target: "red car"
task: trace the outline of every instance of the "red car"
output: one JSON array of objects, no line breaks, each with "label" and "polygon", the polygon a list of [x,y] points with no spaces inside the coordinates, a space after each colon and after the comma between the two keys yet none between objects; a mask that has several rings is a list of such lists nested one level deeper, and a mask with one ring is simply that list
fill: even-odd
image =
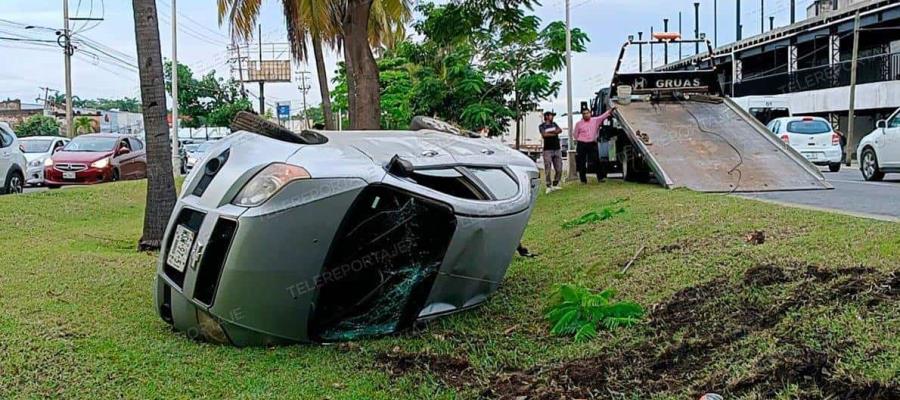
[{"label": "red car", "polygon": [[89,134],[76,137],[61,150],[57,152],[45,161],[44,170],[44,184],[51,188],[67,185],[81,185],[131,179],[141,179],[146,177],[146,156],[143,142],[137,138],[113,134]]}]

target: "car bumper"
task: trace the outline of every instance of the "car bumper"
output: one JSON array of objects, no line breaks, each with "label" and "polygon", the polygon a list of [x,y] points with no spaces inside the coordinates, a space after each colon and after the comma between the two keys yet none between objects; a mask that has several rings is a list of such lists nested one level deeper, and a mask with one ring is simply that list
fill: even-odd
[{"label": "car bumper", "polygon": [[[244,208],[226,204],[217,208],[204,207],[197,196],[188,195],[178,201],[165,235],[157,273],[155,301],[159,315],[175,328],[195,338],[249,347],[297,342],[329,342],[394,332],[415,321],[460,311],[480,304],[498,289],[529,218],[531,208],[508,215],[474,217],[455,214],[450,207],[386,184],[368,184],[361,179],[316,179],[291,183],[261,207]],[[385,199],[396,193],[418,199],[419,206],[403,218],[383,221],[381,225],[358,227],[353,221],[381,224],[370,218],[355,217],[374,205],[370,198]],[[409,293],[394,292],[390,284],[362,303],[343,309],[340,303],[369,289],[376,276],[402,276],[388,269],[404,267],[411,283]],[[183,272],[169,264],[175,231],[180,224],[196,233]],[[383,321],[374,316],[382,312],[393,316]],[[337,322],[330,321],[334,315],[351,314]],[[388,307],[401,306],[394,314],[384,310]],[[388,240],[370,249],[367,244]]]},{"label": "car bumper", "polygon": [[26,185],[32,186],[37,185],[43,184],[44,180],[44,167],[31,167],[27,169],[26,176]]},{"label": "car bumper", "polygon": [[825,165],[840,163],[843,159],[843,154],[841,148],[836,146],[832,148],[822,149],[802,149],[798,150],[807,160],[816,165],[824,166]]},{"label": "car bumper", "polygon": [[75,177],[70,179],[64,178],[62,172],[50,167],[44,169],[44,184],[58,186],[69,185],[87,185],[107,182],[112,180],[112,168],[107,168],[100,169],[98,168],[89,168],[79,171],[75,171]]}]

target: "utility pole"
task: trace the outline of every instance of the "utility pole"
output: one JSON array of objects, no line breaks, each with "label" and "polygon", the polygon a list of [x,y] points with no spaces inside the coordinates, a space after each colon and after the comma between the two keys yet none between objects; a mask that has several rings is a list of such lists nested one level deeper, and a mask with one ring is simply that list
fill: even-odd
[{"label": "utility pole", "polygon": [[[699,26],[699,14],[700,2],[694,2],[695,20],[695,30],[694,35],[695,33],[694,39],[699,40],[700,33]],[[700,43],[695,41],[695,55],[700,54]]]},{"label": "utility pole", "polygon": [[71,66],[71,57],[74,51],[71,44],[71,33],[69,27],[69,13],[68,0],[63,0],[63,5],[64,27],[63,26],[64,54],[65,84],[66,96],[66,136],[70,138],[74,137],[73,120],[72,87]]},{"label": "utility pole", "polygon": [[303,129],[309,129],[308,122],[307,96],[307,92],[312,88],[306,83],[307,75],[311,72],[307,71],[298,71],[298,76],[301,82],[298,88],[302,92],[303,106]]},{"label": "utility pole", "polygon": [[736,0],[736,42],[742,40],[742,34],[741,13],[741,0]]},{"label": "utility pole", "polygon": [[[567,118],[569,137],[569,147],[568,151],[571,153],[574,150],[574,122],[572,113],[573,109],[572,80],[571,57],[571,27],[570,4],[570,0],[566,0],[565,4],[566,32],[566,74]],[[571,171],[568,173],[573,177],[573,172]],[[568,158],[572,158],[570,153]],[[570,166],[572,165],[570,161]]]},{"label": "utility pole", "polygon": [[[679,38],[680,40],[683,32],[682,27],[682,13],[683,12],[679,11],[678,16],[678,28]],[[680,61],[683,57],[682,44],[680,41],[678,45],[679,51],[679,59]]]},{"label": "utility pole", "polygon": [[43,101],[44,105],[43,109],[44,109],[43,115],[48,116],[50,115],[49,94],[49,90],[54,90],[47,87],[39,87],[40,90],[41,88],[44,92]]},{"label": "utility pole", "polygon": [[181,172],[181,161],[179,149],[180,144],[178,139],[179,129],[179,116],[178,112],[179,108],[178,93],[178,69],[177,46],[177,0],[172,0],[172,10],[171,14],[172,26],[172,95],[173,102],[172,111],[172,136],[171,141],[173,170],[176,174]]},{"label": "utility pole", "polygon": [[775,30],[774,29],[774,21],[775,17],[774,16],[770,16],[769,19],[770,24],[768,25],[770,26],[769,31]]},{"label": "utility pole", "polygon": [[760,0],[760,19],[761,33],[765,32],[765,0]]},{"label": "utility pole", "polygon": [[265,111],[264,81],[262,78],[263,59],[262,40],[262,34],[261,23],[258,27],[259,37],[259,63],[258,67],[260,71],[259,90],[259,115],[264,117]]},{"label": "utility pole", "polygon": [[793,24],[796,22],[795,1],[797,0],[790,0],[790,23]]},{"label": "utility pole", "polygon": [[845,162],[847,166],[851,166],[852,150],[852,142],[854,133],[855,117],[855,104],[857,77],[857,72],[859,47],[860,13],[858,10],[855,15],[854,26],[854,30],[853,45],[851,67],[850,92],[850,99],[848,119],[848,130],[847,143],[846,147],[847,151]]},{"label": "utility pole", "polygon": [[651,26],[650,31],[650,37],[648,38],[650,54],[650,66],[649,70],[653,71],[654,61],[654,49],[653,45],[654,35],[654,27]]},{"label": "utility pole", "polygon": [[714,33],[713,31],[714,39],[714,47],[716,48],[718,47],[717,43],[718,22],[717,23],[718,15],[718,9],[717,4],[718,0],[714,0],[713,2],[714,12]]},{"label": "utility pole", "polygon": [[233,38],[232,43],[236,50],[238,70],[239,76],[240,88],[242,96],[246,98],[246,92],[244,84],[244,78],[242,66],[242,60],[241,56],[240,47]]}]

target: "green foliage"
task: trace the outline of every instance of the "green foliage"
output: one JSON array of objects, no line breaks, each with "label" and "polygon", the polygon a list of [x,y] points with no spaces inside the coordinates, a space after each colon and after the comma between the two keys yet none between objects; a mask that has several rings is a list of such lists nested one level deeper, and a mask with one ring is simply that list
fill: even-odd
[{"label": "green foliage", "polygon": [[73,128],[76,134],[81,134],[94,133],[93,120],[89,117],[84,116],[80,116],[73,120]]},{"label": "green foliage", "polygon": [[545,315],[551,325],[551,333],[560,336],[574,336],[575,340],[580,342],[592,339],[597,336],[599,328],[611,330],[624,326],[630,326],[640,321],[644,314],[643,308],[636,303],[623,301],[614,301],[615,292],[610,288],[596,293],[586,288],[569,284],[563,284],[554,292],[551,305],[547,310]]},{"label": "green foliage", "polygon": [[14,127],[17,137],[40,136],[54,136],[59,135],[60,126],[56,119],[48,116],[40,115],[33,115],[21,123]]},{"label": "green foliage", "polygon": [[[203,126],[228,126],[237,112],[252,110],[252,104],[245,96],[240,93],[240,84],[233,79],[226,80],[215,76],[215,70],[211,70],[205,75],[197,79],[190,68],[184,64],[178,63],[178,86],[179,114],[185,119],[180,123],[184,127],[196,128]],[[167,90],[171,92],[172,82],[172,61],[166,61],[164,66],[165,72],[165,82]]]},{"label": "green foliage", "polygon": [[604,207],[600,212],[592,211],[583,215],[576,219],[563,223],[562,227],[568,229],[577,226],[606,220],[618,215],[626,212],[625,208],[620,208],[616,209],[608,207]]},{"label": "green foliage", "polygon": [[107,111],[114,110],[129,112],[140,113],[141,111],[141,102],[136,98],[125,97],[121,99],[107,99],[103,98],[82,100],[76,98],[72,100],[75,107]]}]

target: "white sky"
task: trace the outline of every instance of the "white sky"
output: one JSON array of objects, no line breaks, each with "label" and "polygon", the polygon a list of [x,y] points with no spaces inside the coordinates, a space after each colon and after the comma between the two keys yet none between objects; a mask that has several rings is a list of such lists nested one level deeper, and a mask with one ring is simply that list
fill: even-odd
[{"label": "white sky", "polygon": [[[608,85],[620,47],[629,34],[643,31],[646,38],[651,26],[662,32],[663,18],[670,18],[669,31],[678,31],[678,12],[682,11],[684,36],[693,36],[693,0],[571,0],[573,25],[586,31],[591,39],[587,53],[575,55],[573,61],[573,92],[576,109],[579,101],[589,100],[597,89]],[[49,42],[46,46],[36,46],[0,39],[0,99],[17,98],[29,103],[43,93],[38,87],[45,86],[62,91],[64,87],[62,50]],[[197,73],[215,69],[220,76],[230,76],[226,47],[230,42],[227,26],[218,26],[215,0],[178,0],[179,38],[179,61],[188,65]],[[136,53],[131,0],[70,0],[70,16],[103,16],[106,20],[79,34],[133,58]],[[140,97],[137,72],[108,61],[98,62],[82,50],[73,62],[73,93],[82,98],[98,98]],[[42,29],[23,29],[15,23],[56,28],[62,27],[62,0],[0,0],[0,37],[24,37],[56,40],[54,32]],[[264,3],[261,20],[264,41],[286,41],[280,1],[269,0]],[[720,45],[733,41],[735,34],[735,0],[719,0],[718,41]],[[266,102],[291,101],[294,110],[299,109],[301,96],[296,83],[266,84]],[[157,0],[160,14],[160,29],[163,57],[171,57],[171,0]],[[759,34],[761,1],[743,0],[741,5],[745,37]],[[765,24],[768,29],[768,15],[776,16],[775,26],[788,24],[789,0],[765,0]],[[543,5],[534,11],[545,23],[564,19],[564,0],[544,0]],[[701,30],[712,39],[713,0],[701,0]],[[559,97],[545,102],[544,107],[560,111],[565,110],[565,85]],[[310,105],[319,104],[320,98],[317,83],[314,79],[307,99]],[[811,0],[797,0],[797,17],[802,19]],[[326,58],[331,78],[339,55],[327,53]],[[673,46],[670,50],[670,61],[677,59],[678,49]],[[626,65],[636,66],[636,54],[626,60]],[[656,53],[657,65],[663,60],[660,48]],[[314,72],[314,65],[294,67]],[[247,85],[252,94],[257,92],[256,84]],[[77,31],[83,28],[83,21],[72,26]],[[691,52],[685,45],[684,55]],[[645,52],[645,64],[650,58]]]}]

